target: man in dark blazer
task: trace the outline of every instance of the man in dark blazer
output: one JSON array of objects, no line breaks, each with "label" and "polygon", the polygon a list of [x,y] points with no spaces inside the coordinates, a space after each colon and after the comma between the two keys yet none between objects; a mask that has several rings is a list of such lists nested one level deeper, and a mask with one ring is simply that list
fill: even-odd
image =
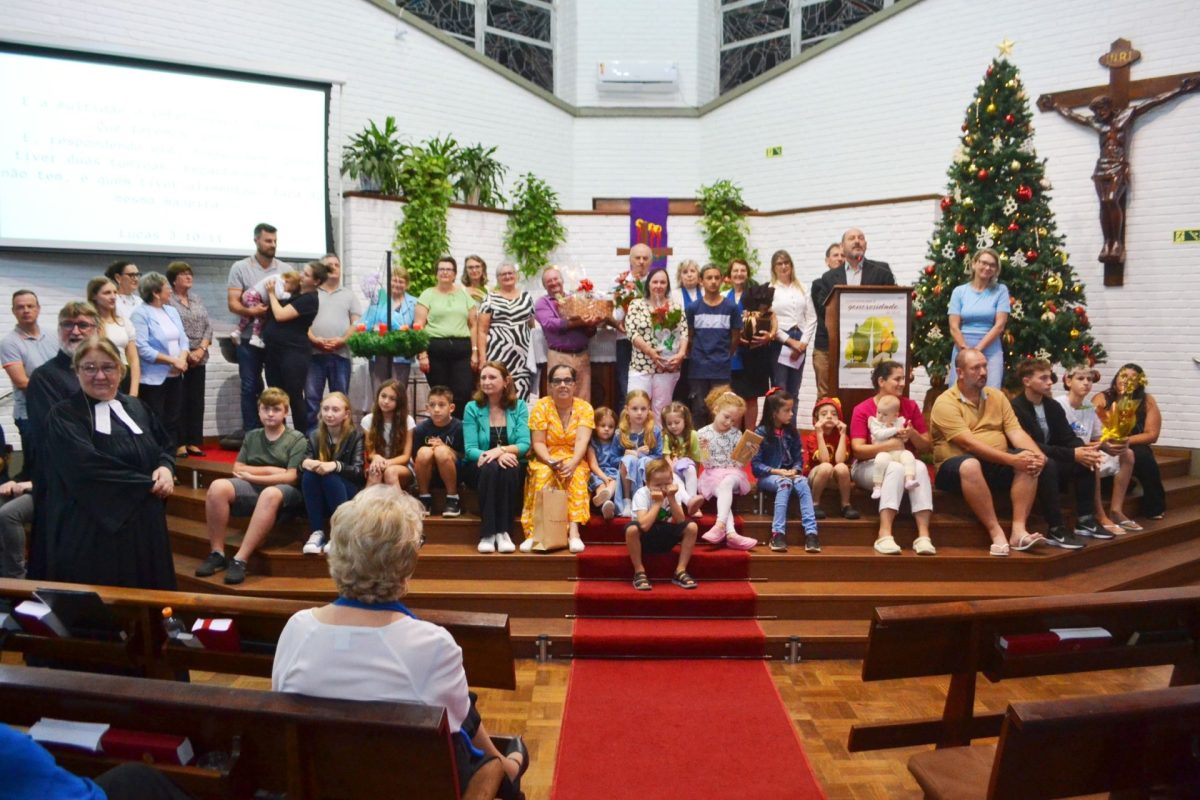
[{"label": "man in dark blazer", "polygon": [[835,287],[841,285],[897,285],[888,263],[865,259],[867,241],[862,230],[852,227],[843,234],[841,247],[845,263],[839,267],[828,269],[812,283],[810,295],[817,313],[817,330],[813,345],[813,363],[816,376],[818,397],[829,396],[829,336],[826,324],[826,305]]},{"label": "man in dark blazer", "polygon": [[[1044,472],[1053,474],[1054,480],[1039,482],[1037,502],[1042,515],[1052,527],[1048,537],[1065,549],[1081,549],[1085,544],[1077,537],[1084,536],[1100,539],[1110,539],[1114,536],[1099,526],[1093,513],[1096,488],[1094,470],[1099,468],[1103,457],[1097,444],[1085,443],[1076,436],[1061,405],[1052,399],[1053,379],[1051,364],[1043,359],[1027,359],[1018,366],[1017,375],[1022,384],[1023,392],[1012,399],[1013,410],[1022,427],[1046,457]],[[1076,505],[1076,521],[1073,529],[1064,526],[1058,492],[1073,482]]]}]

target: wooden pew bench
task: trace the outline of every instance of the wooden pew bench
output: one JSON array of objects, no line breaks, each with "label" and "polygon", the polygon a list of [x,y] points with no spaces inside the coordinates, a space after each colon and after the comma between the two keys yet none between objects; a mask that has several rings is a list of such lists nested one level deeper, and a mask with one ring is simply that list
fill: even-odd
[{"label": "wooden pew bench", "polygon": [[[301,610],[323,604],[318,602],[163,591],[0,578],[0,597],[10,600],[14,606],[32,598],[38,588],[96,591],[128,635],[124,642],[91,640],[78,638],[60,639],[14,632],[3,642],[2,649],[39,657],[131,669],[146,677],[173,679],[178,671],[190,669],[270,678],[274,647],[289,617]],[[447,628],[461,648],[469,685],[477,687],[515,689],[515,666],[507,614],[413,609],[417,617]],[[167,643],[161,612],[168,605],[188,626],[196,618],[226,617],[235,619],[242,641],[259,644],[257,651],[224,652],[186,647]]]},{"label": "wooden pew bench", "polygon": [[1005,715],[998,744],[948,748],[921,752],[909,758],[909,769],[929,800],[1037,800],[1119,792],[1147,798],[1152,787],[1170,787],[1173,792],[1156,796],[1187,798],[1200,797],[1200,686],[1187,686],[1124,694],[1011,704]]},{"label": "wooden pew bench", "polygon": [[[862,673],[864,681],[950,675],[950,684],[941,718],[857,725],[851,729],[848,745],[850,752],[927,744],[948,747],[969,744],[971,740],[999,735],[1003,714],[974,714],[975,692],[978,672],[994,683],[1009,678],[1145,666],[1174,665],[1170,686],[1200,684],[1200,586],[1091,594],[957,602],[877,608],[872,619]],[[1058,651],[1024,655],[1009,654],[998,645],[999,637],[1044,632],[1054,627],[1103,627],[1112,634],[1111,646],[1075,652]]]},{"label": "wooden pew bench", "polygon": [[[343,701],[279,693],[0,665],[0,722],[28,727],[43,717],[109,724],[116,728],[188,736],[199,761],[210,753],[222,753],[229,757],[218,767],[155,765],[183,789],[199,798],[250,798],[259,789],[287,793],[289,800],[328,798],[364,799],[416,797],[443,800],[494,798],[503,776],[498,760],[484,766],[461,793],[458,788],[451,735],[445,709],[408,703]],[[120,763],[102,756],[54,748],[58,763],[76,774],[94,776]],[[496,739],[502,750],[508,741]]]}]

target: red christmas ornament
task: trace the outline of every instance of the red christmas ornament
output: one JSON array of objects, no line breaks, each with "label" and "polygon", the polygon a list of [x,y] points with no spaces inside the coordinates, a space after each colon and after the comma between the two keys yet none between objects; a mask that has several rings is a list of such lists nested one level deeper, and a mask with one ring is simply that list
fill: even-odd
[{"label": "red christmas ornament", "polygon": [[922,319],[924,316],[924,311],[922,310],[918,310],[914,313],[917,319]]},{"label": "red christmas ornament", "polygon": [[941,201],[941,209],[945,212],[949,210],[952,206],[954,202],[952,198],[948,196],[944,196]]},{"label": "red christmas ornament", "polygon": [[1084,316],[1087,310],[1082,306],[1077,306],[1075,309],[1075,313],[1080,316]]},{"label": "red christmas ornament", "polygon": [[935,296],[940,296],[943,290],[943,286],[939,283],[934,286],[932,291]]},{"label": "red christmas ornament", "polygon": [[1025,185],[1020,185],[1016,191],[1016,198],[1022,202],[1027,202],[1033,198],[1033,190],[1029,187]]},{"label": "red christmas ornament", "polygon": [[1088,344],[1084,344],[1083,346],[1082,344],[1082,351],[1085,355],[1090,353],[1091,349],[1089,345]]},{"label": "red christmas ornament", "polygon": [[1037,260],[1039,253],[1035,250],[1031,249],[1025,253],[1028,262],[1033,262]]},{"label": "red christmas ornament", "polygon": [[966,255],[969,251],[968,247],[965,243],[959,245],[956,251],[959,255]]},{"label": "red christmas ornament", "polygon": [[980,168],[977,173],[977,178],[982,181],[983,180],[987,180],[989,176],[989,171],[985,168]]},{"label": "red christmas ornament", "polygon": [[961,127],[961,131],[965,132],[969,130],[969,126],[964,122]]},{"label": "red christmas ornament", "polygon": [[926,266],[924,271],[926,275],[933,275],[935,270],[935,266],[931,264]]},{"label": "red christmas ornament", "polygon": [[1010,113],[1005,116],[1005,120],[1006,124],[1010,125],[1010,126],[1014,124],[1016,120],[1014,115]]},{"label": "red christmas ornament", "polygon": [[954,230],[956,234],[962,235],[966,230],[965,226],[961,223],[955,223]]},{"label": "red christmas ornament", "polygon": [[986,73],[987,77],[991,77],[993,74],[994,70],[992,66],[989,66],[986,71]]},{"label": "red christmas ornament", "polygon": [[915,300],[917,299],[918,295],[917,291],[914,290],[911,294],[912,299]]},{"label": "red christmas ornament", "polygon": [[1020,230],[1020,226],[1015,222],[1010,222],[1006,229],[1010,232],[1016,232]]},{"label": "red christmas ornament", "polygon": [[1052,313],[1057,313],[1057,309],[1054,303],[1050,302],[1045,304],[1046,309]]}]

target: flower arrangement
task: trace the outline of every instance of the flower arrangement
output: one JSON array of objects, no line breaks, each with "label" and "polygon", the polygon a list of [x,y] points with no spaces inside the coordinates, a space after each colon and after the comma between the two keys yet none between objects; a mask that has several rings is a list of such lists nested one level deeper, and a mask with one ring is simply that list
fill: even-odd
[{"label": "flower arrangement", "polygon": [[661,343],[664,350],[673,353],[677,344],[674,332],[682,319],[682,310],[678,307],[671,307],[669,303],[651,310],[651,321],[655,336]]},{"label": "flower arrangement", "polygon": [[421,325],[401,325],[397,329],[389,331],[386,323],[380,323],[376,330],[368,330],[364,324],[360,323],[356,326],[356,332],[347,339],[347,345],[353,355],[361,357],[375,357],[382,356],[411,358],[427,350],[431,338]]},{"label": "flower arrangement", "polygon": [[1126,440],[1136,425],[1137,414],[1142,400],[1133,396],[1138,389],[1144,389],[1148,383],[1146,375],[1141,373],[1134,379],[1119,380],[1118,385],[1120,394],[1111,406],[1099,412],[1102,422],[1102,440],[1119,444]]},{"label": "flower arrangement", "polygon": [[629,305],[633,300],[643,297],[644,293],[637,280],[628,271],[624,271],[616,276],[612,293],[614,303],[624,311],[628,310]]}]

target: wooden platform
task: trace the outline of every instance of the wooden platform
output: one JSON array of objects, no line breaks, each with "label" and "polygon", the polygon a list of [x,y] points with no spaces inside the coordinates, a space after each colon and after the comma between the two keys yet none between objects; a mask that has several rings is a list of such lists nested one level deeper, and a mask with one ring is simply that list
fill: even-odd
[{"label": "wooden platform", "polygon": [[[1158,451],[1170,509],[1165,521],[1143,522],[1147,530],[1106,541],[1091,541],[1083,551],[1042,548],[1003,559],[988,556],[986,535],[959,498],[935,492],[932,532],[938,555],[918,558],[909,548],[916,529],[906,513],[896,523],[896,539],[906,548],[901,556],[882,556],[871,549],[878,523],[872,500],[856,490],[854,501],[864,518],[855,522],[841,519],[834,507],[836,492],[825,492],[827,519],[820,523],[822,554],[804,554],[798,520],[789,523],[789,553],[778,554],[761,547],[752,552],[750,572],[771,657],[784,658],[792,641],[798,642],[802,659],[860,657],[871,612],[876,606],[961,599],[1058,594],[1178,585],[1200,581],[1200,476],[1189,475],[1190,451],[1165,449]],[[570,553],[482,555],[475,551],[479,523],[475,496],[464,491],[464,516],[452,520],[431,516],[426,523],[427,539],[409,595],[414,606],[509,613],[517,656],[534,656],[539,635],[549,637],[552,657],[570,657],[576,562]],[[252,561],[245,584],[226,587],[219,574],[210,580],[193,577],[193,570],[208,552],[204,521],[204,487],[214,479],[229,474],[231,465],[189,458],[178,465],[180,483],[167,508],[180,589],[302,599],[329,599],[335,595],[323,558],[300,553],[308,528],[303,518],[282,524]],[[746,520],[744,532],[765,542],[770,528],[770,515],[759,515],[756,496],[738,498],[738,510]],[[226,552],[234,553],[246,520],[234,520]],[[1125,506],[1128,513],[1137,513],[1139,498],[1136,490]]]}]

